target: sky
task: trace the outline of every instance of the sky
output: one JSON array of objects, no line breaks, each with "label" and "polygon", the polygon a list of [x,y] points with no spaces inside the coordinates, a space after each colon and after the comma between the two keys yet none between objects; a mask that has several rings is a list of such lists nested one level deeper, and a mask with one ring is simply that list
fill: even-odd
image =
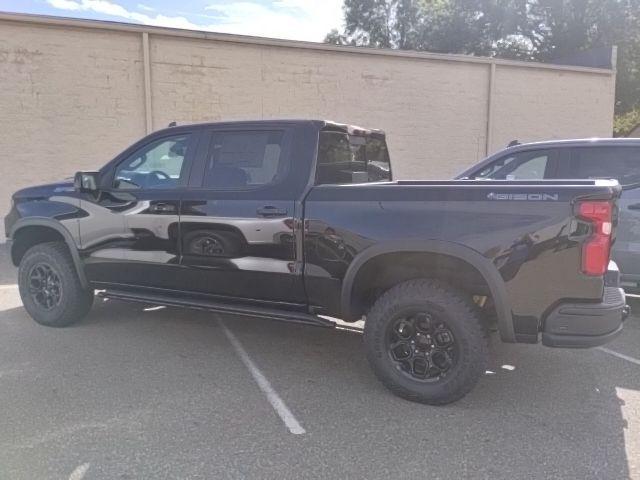
[{"label": "sky", "polygon": [[68,17],[115,21],[178,28],[298,40],[321,42],[331,29],[342,27],[342,0],[171,0],[0,0],[0,11],[52,15]]}]

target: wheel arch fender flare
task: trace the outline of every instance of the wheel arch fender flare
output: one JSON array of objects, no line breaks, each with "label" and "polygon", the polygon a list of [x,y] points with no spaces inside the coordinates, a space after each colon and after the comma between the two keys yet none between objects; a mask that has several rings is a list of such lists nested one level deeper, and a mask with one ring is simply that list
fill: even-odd
[{"label": "wheel arch fender flare", "polygon": [[31,217],[18,220],[12,227],[8,235],[11,240],[11,256],[16,245],[14,240],[18,232],[23,228],[36,226],[41,227],[51,228],[61,235],[65,242],[69,251],[80,282],[83,288],[87,288],[89,285],[83,267],[82,261],[79,254],[78,247],[70,232],[59,222],[51,218],[43,217]]},{"label": "wheel arch fender flare", "polygon": [[352,317],[352,294],[357,276],[361,268],[371,260],[385,254],[402,252],[440,254],[457,258],[471,265],[480,273],[487,283],[494,301],[498,320],[499,331],[503,341],[511,343],[516,342],[511,310],[511,306],[505,284],[498,270],[492,262],[475,250],[457,243],[438,240],[397,240],[377,244],[364,250],[354,258],[348,268],[342,283],[340,303],[342,317],[348,318]]}]

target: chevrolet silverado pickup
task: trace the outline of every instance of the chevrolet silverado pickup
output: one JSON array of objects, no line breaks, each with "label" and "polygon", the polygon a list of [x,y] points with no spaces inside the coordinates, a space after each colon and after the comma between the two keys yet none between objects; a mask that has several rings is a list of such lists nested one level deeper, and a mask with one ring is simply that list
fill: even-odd
[{"label": "chevrolet silverado pickup", "polygon": [[12,261],[18,268],[19,291],[26,310],[40,324],[59,328],[77,322],[90,311],[96,290],[104,297],[161,305],[180,306],[327,327],[335,325],[331,317],[353,322],[364,319],[363,340],[369,363],[382,383],[402,398],[430,404],[453,403],[470,391],[486,370],[489,331],[497,331],[503,342],[539,343],[552,347],[589,347],[604,344],[620,333],[627,308],[615,265],[609,258],[617,219],[618,182],[606,180],[518,181],[394,181],[384,132],[324,121],[301,120],[215,123],[171,127],[145,136],[96,172],[77,172],[75,180],[23,189],[15,193],[5,223]]}]

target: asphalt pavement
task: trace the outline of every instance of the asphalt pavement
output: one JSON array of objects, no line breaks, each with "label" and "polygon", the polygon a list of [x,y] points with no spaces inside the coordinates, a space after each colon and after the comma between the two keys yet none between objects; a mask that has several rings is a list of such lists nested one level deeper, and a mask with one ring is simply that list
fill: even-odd
[{"label": "asphalt pavement", "polygon": [[536,478],[617,479],[640,478],[640,318],[630,317],[623,335],[603,350],[556,350],[537,345],[506,345],[493,338],[491,366],[475,390],[458,403],[443,407],[422,406],[396,398],[378,383],[367,364],[359,331],[298,326],[265,320],[98,300],[86,321],[65,329],[46,328],[33,322],[22,308],[15,282],[15,272],[0,245],[0,479],[137,479],[316,478],[525,479]]}]

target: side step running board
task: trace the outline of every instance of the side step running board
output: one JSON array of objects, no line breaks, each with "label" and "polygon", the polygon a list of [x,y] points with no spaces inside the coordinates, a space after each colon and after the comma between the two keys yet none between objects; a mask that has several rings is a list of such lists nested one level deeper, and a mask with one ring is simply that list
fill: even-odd
[{"label": "side step running board", "polygon": [[179,307],[209,311],[219,313],[254,317],[329,328],[336,327],[334,322],[309,314],[301,312],[296,312],[243,305],[228,304],[198,299],[188,299],[145,293],[135,292],[137,293],[112,290],[107,290],[97,293],[101,297],[130,302]]}]

